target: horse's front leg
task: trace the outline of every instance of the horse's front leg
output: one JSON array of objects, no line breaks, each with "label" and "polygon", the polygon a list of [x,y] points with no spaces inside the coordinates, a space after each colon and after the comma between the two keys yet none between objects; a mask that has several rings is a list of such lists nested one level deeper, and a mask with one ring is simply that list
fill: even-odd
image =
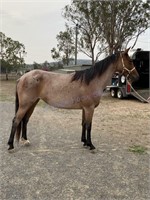
[{"label": "horse's front leg", "polygon": [[82,113],[82,129],[81,142],[85,143],[82,145],[85,146],[87,145],[86,132],[86,127],[85,116],[85,112],[83,108]]},{"label": "horse's front leg", "polygon": [[91,135],[92,121],[93,116],[94,112],[94,106],[90,106],[92,107],[88,107],[84,108],[85,116],[85,128],[87,132],[87,136],[86,145],[90,147],[90,150],[96,149],[95,148],[93,144],[92,145]]},{"label": "horse's front leg", "polygon": [[92,121],[91,123],[87,123],[86,125],[87,133],[87,146],[91,147],[90,148],[90,150],[96,149],[95,148],[93,144],[92,145],[91,135]]}]

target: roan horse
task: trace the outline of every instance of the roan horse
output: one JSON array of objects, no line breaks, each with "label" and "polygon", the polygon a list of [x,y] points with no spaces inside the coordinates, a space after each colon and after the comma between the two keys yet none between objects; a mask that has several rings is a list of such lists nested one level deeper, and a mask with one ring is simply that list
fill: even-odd
[{"label": "roan horse", "polygon": [[116,72],[122,73],[123,75],[128,76],[129,80],[133,81],[137,80],[139,76],[128,54],[128,49],[123,52],[111,55],[102,60],[98,62],[92,67],[88,69],[82,71],[78,71],[70,74],[61,74],[43,71],[41,70],[33,70],[25,74],[17,81],[16,90],[16,112],[15,116],[13,120],[11,132],[10,137],[8,142],[9,148],[8,150],[14,150],[14,137],[16,132],[16,138],[19,142],[20,138],[22,128],[22,133],[21,140],[26,144],[30,143],[27,139],[27,124],[32,113],[37,103],[41,99],[50,105],[54,107],[68,109],[82,109],[82,133],[81,140],[84,144],[84,146],[88,146],[90,150],[95,149],[91,139],[91,130],[92,120],[95,108],[99,105],[102,94],[108,83],[111,79],[113,74]]}]

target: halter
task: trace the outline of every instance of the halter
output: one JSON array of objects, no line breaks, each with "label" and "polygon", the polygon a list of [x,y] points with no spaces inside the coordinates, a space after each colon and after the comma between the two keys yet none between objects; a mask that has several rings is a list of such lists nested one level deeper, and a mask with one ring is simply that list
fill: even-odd
[{"label": "halter", "polygon": [[119,54],[121,55],[122,64],[123,66],[122,75],[125,70],[129,73],[128,74],[127,76],[129,76],[135,69],[135,67],[132,67],[134,68],[130,70],[125,67],[124,61],[122,55],[123,54]]}]

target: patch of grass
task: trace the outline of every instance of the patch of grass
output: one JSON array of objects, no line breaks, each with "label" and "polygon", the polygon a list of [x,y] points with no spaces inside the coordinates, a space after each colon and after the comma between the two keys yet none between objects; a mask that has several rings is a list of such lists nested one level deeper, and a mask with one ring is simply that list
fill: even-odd
[{"label": "patch of grass", "polygon": [[146,153],[147,148],[139,145],[134,145],[129,147],[129,151],[132,152],[140,154]]}]

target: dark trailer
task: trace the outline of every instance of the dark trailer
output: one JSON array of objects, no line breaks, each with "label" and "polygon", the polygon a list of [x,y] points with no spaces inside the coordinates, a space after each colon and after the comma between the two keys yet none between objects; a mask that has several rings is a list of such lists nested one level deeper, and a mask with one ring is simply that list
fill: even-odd
[{"label": "dark trailer", "polygon": [[150,89],[149,91],[150,85],[149,81],[150,77],[149,73],[150,59],[150,51],[143,51],[138,49],[131,57],[138,72],[140,77],[139,80],[131,85],[130,84],[123,75],[115,74],[114,75],[112,79],[111,85],[106,88],[108,88],[110,89],[110,93],[112,97],[115,97],[121,99],[131,95],[143,102],[149,102],[150,100]]}]

